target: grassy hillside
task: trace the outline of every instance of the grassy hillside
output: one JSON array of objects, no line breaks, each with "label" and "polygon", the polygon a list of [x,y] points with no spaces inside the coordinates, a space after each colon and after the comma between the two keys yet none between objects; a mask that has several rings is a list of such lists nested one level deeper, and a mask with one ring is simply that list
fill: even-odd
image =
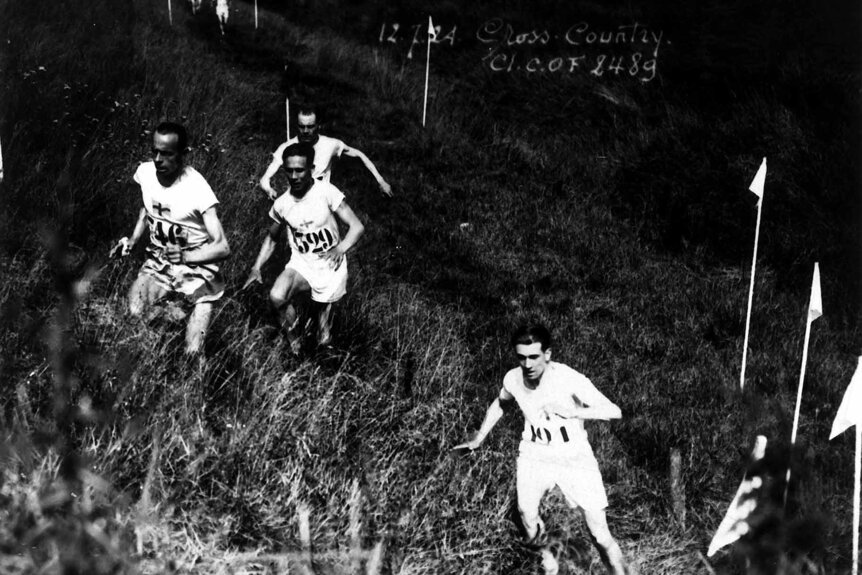
[{"label": "grassy hillside", "polygon": [[[384,573],[537,573],[538,558],[518,544],[512,513],[518,414],[503,420],[480,452],[458,460],[448,450],[475,430],[513,360],[505,344],[511,328],[524,319],[538,319],[555,328],[557,358],[587,374],[623,411],[623,420],[587,424],[609,493],[611,529],[641,573],[708,573],[701,556],[733,495],[756,433],[768,435],[776,478],[783,475],[792,422],[813,261],[822,265],[825,315],[813,325],[794,472],[786,514],[771,508],[760,539],[711,561],[715,573],[745,573],[745,560],[781,557],[784,573],[840,573],[849,570],[852,439],[825,440],[859,352],[860,228],[858,7],[802,3],[791,12],[778,3],[721,2],[674,4],[480,2],[463,9],[454,3],[262,2],[261,27],[255,32],[250,3],[235,2],[227,37],[221,38],[210,6],[196,17],[178,1],[169,26],[165,2],[0,1],[0,129],[7,178],[0,185],[0,379],[4,444],[0,502],[0,558],[11,572],[285,572],[284,554],[301,548],[296,514],[308,508],[315,551],[348,548],[351,509],[359,510],[363,548],[385,540]],[[292,359],[268,316],[265,289],[239,291],[263,236],[269,202],[255,184],[284,133],[284,97],[319,105],[327,132],[368,153],[396,192],[386,200],[359,163],[343,162],[334,178],[368,229],[351,261],[351,291],[337,309],[335,349]],[[152,128],[164,118],[186,122],[194,139],[190,159],[215,189],[233,254],[224,267],[230,286],[207,342],[206,364],[182,358],[180,325],[137,325],[126,314],[124,297],[141,260],[107,261],[114,240],[130,233],[141,199],[129,176],[148,154]],[[519,29],[562,33],[579,22],[606,28],[637,21],[664,35],[655,78],[494,71],[487,56],[494,47],[525,62],[574,53],[557,39],[543,47],[508,47],[480,41],[476,33],[495,16]],[[408,39],[380,43],[381,26],[422,24],[430,11],[445,33],[457,25],[456,43],[433,46],[429,122],[421,127],[424,46],[407,60]],[[769,160],[745,394],[737,388],[757,200],[746,189],[764,155]],[[602,572],[581,525],[556,494],[542,512],[564,547],[564,572]],[[681,453],[687,512],[684,522],[673,514],[668,480],[670,452]],[[285,255],[278,251],[264,274],[272,282]]]}]

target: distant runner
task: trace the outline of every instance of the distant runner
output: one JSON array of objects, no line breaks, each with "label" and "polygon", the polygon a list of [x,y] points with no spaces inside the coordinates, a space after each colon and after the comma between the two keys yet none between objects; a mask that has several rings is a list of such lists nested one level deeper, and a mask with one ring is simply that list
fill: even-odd
[{"label": "distant runner", "polygon": [[229,17],[229,4],[228,0],[217,0],[216,5],[216,13],[219,23],[221,34],[224,35],[225,33],[225,26],[227,25]]},{"label": "distant runner", "polygon": [[188,143],[187,130],[180,124],[165,122],[159,125],[153,135],[152,161],[140,164],[132,178],[141,188],[143,203],[131,238],[123,237],[111,252],[126,257],[148,228],[150,242],[146,249],[146,259],[128,294],[129,309],[133,316],[142,317],[151,306],[170,296],[175,296],[193,308],[186,331],[186,353],[193,354],[201,351],[215,301],[223,296],[224,282],[217,263],[229,256],[230,248],[216,212],[218,200],[203,176],[192,167],[183,164]]},{"label": "distant runner", "polygon": [[312,109],[300,109],[297,115],[298,129],[298,136],[292,138],[279,146],[273,154],[273,159],[260,181],[261,186],[271,199],[275,199],[278,195],[271,185],[271,179],[282,165],[282,155],[287,146],[299,142],[310,143],[315,149],[315,166],[312,175],[314,179],[329,182],[333,165],[336,160],[343,155],[354,158],[359,158],[378,183],[381,192],[387,196],[392,196],[391,186],[385,181],[369,158],[361,151],[346,144],[340,140],[319,134],[319,126],[316,112]]},{"label": "distant runner", "polygon": [[[277,311],[293,352],[298,354],[302,342],[298,330],[298,315],[293,303],[299,294],[309,292],[318,310],[317,344],[327,346],[331,340],[331,305],[346,294],[347,262],[345,255],[356,243],[364,231],[364,226],[344,199],[344,194],[328,182],[312,178],[315,159],[315,149],[308,143],[294,143],[284,148],[283,161],[289,184],[289,192],[278,196],[268,214],[273,221],[243,289],[256,282],[262,283],[261,268],[272,255],[281,232],[287,226],[291,257],[270,291],[270,301]],[[342,239],[338,226],[339,222],[347,226],[347,232]]]},{"label": "distant runner", "polygon": [[[584,427],[584,420],[593,419],[607,420],[621,418],[621,410],[595,388],[588,378],[566,365],[551,361],[551,334],[543,325],[519,327],[510,340],[520,366],[506,373],[498,398],[488,407],[483,423],[473,439],[454,448],[476,450],[504,414],[504,406],[514,399],[523,413],[525,421],[517,462],[516,484],[519,513],[525,529],[528,544],[542,546],[546,528],[539,515],[540,502],[545,493],[557,485],[573,510],[580,508],[592,538],[609,573],[623,575],[627,572],[621,550],[609,531],[605,511],[608,503],[601,475]],[[543,549],[543,564],[547,574],[557,574],[558,564],[549,550]]]}]

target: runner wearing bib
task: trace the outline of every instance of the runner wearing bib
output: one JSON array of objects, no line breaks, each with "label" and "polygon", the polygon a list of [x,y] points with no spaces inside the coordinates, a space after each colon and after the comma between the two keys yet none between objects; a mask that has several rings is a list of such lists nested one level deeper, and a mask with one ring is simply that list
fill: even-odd
[{"label": "runner wearing bib", "polygon": [[[299,294],[309,292],[318,309],[318,325],[317,344],[323,346],[328,345],[331,339],[331,305],[346,294],[347,262],[345,255],[355,244],[364,231],[364,227],[337,188],[329,183],[311,178],[315,155],[313,147],[306,143],[297,143],[286,147],[283,160],[290,187],[289,192],[280,196],[273,205],[269,213],[272,223],[244,287],[256,282],[262,283],[261,268],[271,256],[282,230],[286,228],[291,252],[291,256],[284,270],[277,278],[270,292],[270,301],[277,311],[293,351],[297,353],[301,345],[297,332],[297,314],[293,302]],[[338,222],[347,226],[347,233],[341,238]]]},{"label": "runner wearing bib", "polygon": [[[584,427],[584,419],[616,419],[621,417],[620,409],[594,387],[588,378],[566,365],[551,361],[550,332],[541,325],[521,327],[511,338],[519,366],[506,374],[498,397],[489,407],[479,430],[472,440],[454,448],[476,450],[504,414],[504,405],[515,401],[525,418],[517,462],[516,483],[518,507],[527,541],[534,544],[541,542],[546,529],[538,513],[541,499],[551,488],[559,487],[570,507],[581,510],[590,533],[608,572],[617,575],[624,575],[626,569],[620,548],[609,532],[605,511],[608,503],[600,472]],[[556,573],[556,561],[545,548],[543,552],[546,573]]]},{"label": "runner wearing bib", "polygon": [[178,124],[166,122],[158,126],[153,137],[153,161],[140,164],[132,178],[141,190],[143,205],[131,237],[121,239],[111,253],[126,257],[147,230],[149,237],[145,261],[129,292],[129,308],[132,315],[143,318],[149,307],[172,295],[193,308],[186,331],[186,353],[201,351],[215,301],[223,296],[224,282],[217,263],[229,256],[230,249],[216,211],[218,200],[203,176],[192,167],[183,164],[188,138],[185,128]]}]

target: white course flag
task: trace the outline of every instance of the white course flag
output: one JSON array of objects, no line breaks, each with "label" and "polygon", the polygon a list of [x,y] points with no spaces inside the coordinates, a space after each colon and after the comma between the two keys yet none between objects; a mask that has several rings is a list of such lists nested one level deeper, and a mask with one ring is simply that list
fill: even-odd
[{"label": "white course flag", "polygon": [[830,440],[835,438],[852,426],[862,427],[862,355],[858,359],[856,370],[845,392],[832,426],[830,436]]},{"label": "white course flag", "polygon": [[757,195],[760,200],[758,201],[762,201],[767,170],[766,158],[764,157],[760,166],[752,182],[749,187],[749,190]]},{"label": "white course flag", "polygon": [[[819,264],[815,262],[814,267],[812,283],[804,341],[803,353],[798,388],[794,418],[791,439],[791,449],[795,444],[797,435],[806,366],[807,362],[811,325],[813,321],[822,316],[823,312],[822,299],[821,293]],[[784,494],[784,503],[786,504],[787,496],[791,474],[789,466],[786,475],[786,482]]]},{"label": "white course flag", "polygon": [[857,359],[857,368],[846,390],[831,429],[830,439],[835,438],[850,427],[855,426],[855,432],[856,439],[854,469],[853,519],[853,558],[852,575],[859,575],[859,565],[860,506],[862,477],[862,355]]},{"label": "white course flag", "polygon": [[753,300],[757,255],[764,189],[767,167],[765,156],[752,182],[749,187],[749,190],[757,195],[759,199],[757,205],[757,216],[750,282],[743,349],[743,354],[740,381],[740,388],[744,389],[746,364],[750,329],[750,323]]},{"label": "white course flag", "polygon": [[[750,476],[746,473],[739,488],[713,538],[708,549],[707,556],[713,556],[719,549],[736,541],[750,531],[748,519],[756,508],[758,491],[762,486],[762,478],[758,476]],[[766,436],[758,435],[751,456],[751,464],[759,461],[764,457],[767,440]]]},{"label": "white course flag", "polygon": [[435,28],[434,28],[431,16],[429,16],[427,33],[428,35],[427,41],[426,62],[426,69],[424,94],[423,111],[422,124],[424,128],[426,122],[426,117],[428,97],[430,64],[430,48],[432,40],[436,40],[437,36]]}]

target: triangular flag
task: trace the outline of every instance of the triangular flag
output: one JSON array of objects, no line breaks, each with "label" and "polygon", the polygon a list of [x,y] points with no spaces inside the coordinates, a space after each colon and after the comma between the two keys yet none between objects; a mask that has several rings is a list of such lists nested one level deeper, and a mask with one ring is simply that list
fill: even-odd
[{"label": "triangular flag", "polygon": [[812,321],[822,316],[823,310],[821,293],[819,264],[815,262],[808,314],[809,320]]},{"label": "triangular flag", "polygon": [[428,27],[427,32],[430,37],[431,40],[436,41],[437,39],[437,33],[433,25],[431,16],[429,14]]},{"label": "triangular flag", "polygon": [[855,425],[862,427],[862,355],[858,359],[857,368],[845,392],[831,429],[830,439],[834,438],[842,433],[850,427]]},{"label": "triangular flag", "polygon": [[760,166],[752,182],[749,187],[749,190],[757,195],[761,200],[763,197],[767,167],[766,158],[764,157]]},{"label": "triangular flag", "polygon": [[[757,506],[757,492],[762,486],[763,482],[760,476],[750,476],[746,473],[736,494],[729,507],[725,516],[711,542],[707,553],[710,557],[723,547],[736,541],[750,531],[748,519]],[[752,463],[759,461],[764,457],[767,440],[765,436],[759,435],[756,440],[752,455]]]}]

